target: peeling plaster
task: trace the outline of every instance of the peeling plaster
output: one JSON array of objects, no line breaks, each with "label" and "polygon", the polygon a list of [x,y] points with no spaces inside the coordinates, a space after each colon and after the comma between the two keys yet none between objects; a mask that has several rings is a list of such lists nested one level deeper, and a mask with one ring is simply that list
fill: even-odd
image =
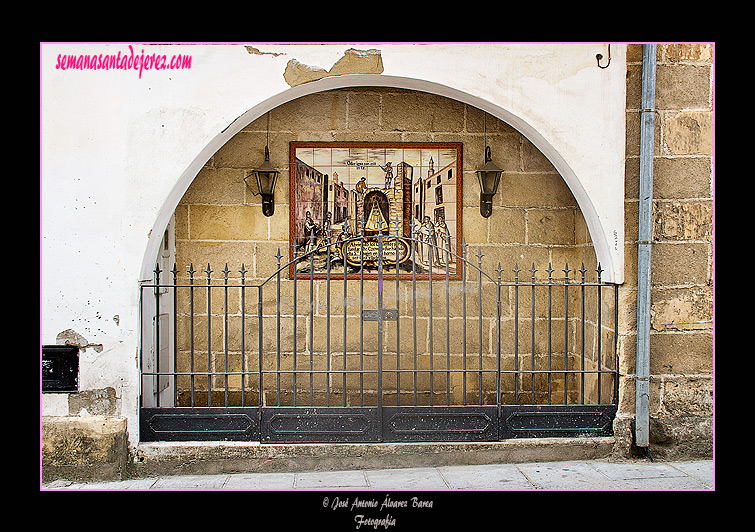
[{"label": "peeling plaster", "polygon": [[712,326],[712,293],[708,288],[698,290],[686,291],[679,297],[666,299],[655,302],[651,309],[651,325],[654,330],[661,331],[674,330],[678,331],[695,330],[710,330]]},{"label": "peeling plaster", "polygon": [[351,74],[382,74],[384,70],[380,50],[375,49],[363,50],[352,49],[345,50],[343,57],[336,62],[330,70],[303,64],[294,58],[288,62],[284,74],[285,81],[292,87],[331,76]]},{"label": "peeling plaster", "polygon": [[268,52],[263,52],[256,48],[251,46],[245,46],[245,48],[249,54],[256,55],[271,55],[275,57],[282,55],[286,55],[284,53]]},{"label": "peeling plaster", "polygon": [[70,328],[59,333],[56,337],[56,345],[73,345],[77,346],[81,349],[84,350],[91,347],[98,353],[103,351],[103,344],[90,344],[87,339]]},{"label": "peeling plaster", "polygon": [[118,400],[115,389],[111,387],[106,387],[108,388],[83,391],[79,393],[68,395],[69,415],[80,416],[84,417],[89,416],[112,416],[117,414],[118,408]]}]

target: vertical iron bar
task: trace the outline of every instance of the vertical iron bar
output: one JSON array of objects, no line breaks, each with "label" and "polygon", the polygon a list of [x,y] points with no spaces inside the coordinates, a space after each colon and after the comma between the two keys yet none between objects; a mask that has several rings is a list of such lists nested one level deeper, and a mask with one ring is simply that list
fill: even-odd
[{"label": "vertical iron bar", "polygon": [[396,377],[397,399],[397,406],[400,406],[400,395],[401,391],[400,380],[400,320],[399,277],[399,257],[398,252],[400,235],[399,234],[399,217],[397,213],[395,226],[396,228],[396,240],[395,263],[395,285],[396,307],[398,314],[396,321]]},{"label": "vertical iron bar", "polygon": [[447,384],[446,388],[447,394],[447,406],[450,406],[450,300],[449,291],[450,287],[449,278],[450,246],[451,245],[450,234],[447,234],[447,245],[445,271],[446,295],[446,336],[447,366]]},{"label": "vertical iron bar", "polygon": [[174,394],[173,407],[178,406],[178,391],[177,372],[178,368],[177,361],[177,340],[176,342],[177,334],[177,275],[178,271],[174,262],[172,273],[173,273],[173,343],[173,381],[174,385],[173,396]]},{"label": "vertical iron bar", "polygon": [[228,385],[228,296],[228,264],[226,263],[224,271],[224,364],[225,372],[224,379],[225,393],[225,406],[228,407],[228,392],[229,394]]},{"label": "vertical iron bar", "polygon": [[565,290],[565,307],[564,320],[565,324],[564,329],[564,399],[564,404],[568,404],[568,284],[569,280],[568,275],[569,270],[567,261],[564,271],[565,273],[565,282],[564,286]]},{"label": "vertical iron bar", "polygon": [[281,361],[280,354],[280,332],[281,311],[280,302],[281,298],[280,294],[281,288],[280,265],[282,256],[280,252],[280,248],[279,247],[276,255],[277,265],[277,275],[276,273],[277,280],[276,284],[277,288],[277,309],[276,324],[277,328],[276,337],[276,384],[277,406],[280,406],[281,367],[280,366]]},{"label": "vertical iron bar", "polygon": [[429,253],[429,274],[428,278],[429,294],[429,340],[430,362],[430,406],[433,406],[434,402],[434,353],[433,330],[433,293],[432,288],[433,266],[433,256],[437,249],[432,243],[431,239],[428,245]]},{"label": "vertical iron bar", "polygon": [[246,270],[243,263],[240,271],[241,275],[241,406],[246,406],[245,398],[246,376],[245,349],[245,276]]},{"label": "vertical iron bar", "polygon": [[[417,406],[417,346],[416,295],[416,241],[412,240],[411,242],[412,248],[412,290],[413,312],[413,364],[414,406]],[[412,216],[411,229],[412,238],[414,238],[415,232],[415,220]]]},{"label": "vertical iron bar", "polygon": [[155,286],[154,290],[155,300],[155,338],[154,345],[155,367],[155,375],[153,375],[153,393],[156,398],[156,407],[160,409],[160,328],[159,324],[160,320],[160,306],[159,302],[160,282],[160,275],[161,271],[158,262],[154,271],[155,275]]},{"label": "vertical iron bar", "polygon": [[518,394],[519,372],[518,345],[519,312],[518,302],[519,298],[519,289],[518,276],[519,270],[517,261],[514,271],[515,273],[515,309],[514,332],[514,347],[515,351],[514,355],[515,367],[514,378],[515,376],[514,387],[515,391],[514,398],[514,404],[518,406]]},{"label": "vertical iron bar", "polygon": [[364,336],[363,332],[364,326],[364,316],[363,312],[364,308],[364,227],[364,220],[360,220],[361,231],[360,238],[360,369],[359,373],[360,377],[360,407],[364,406],[364,368],[363,364],[364,352],[364,347],[363,342]]},{"label": "vertical iron bar", "polygon": [[315,240],[314,231],[312,231],[310,239],[311,244],[310,257],[310,266],[309,271],[310,279],[309,302],[309,314],[310,318],[309,337],[309,348],[310,352],[309,357],[309,365],[310,369],[309,374],[310,387],[309,394],[309,406],[313,406],[313,333],[314,325],[313,321],[314,313],[313,292],[314,286],[314,252]]},{"label": "vertical iron bar", "polygon": [[211,378],[212,380],[211,370],[212,366],[211,343],[211,282],[210,275],[212,271],[210,268],[209,262],[206,270],[207,278],[207,318],[208,336],[207,340],[208,348],[208,366],[207,370],[208,372],[207,376],[208,380],[208,407],[212,407],[212,400],[211,395],[212,389]]},{"label": "vertical iron bar", "polygon": [[347,277],[348,279],[347,270],[347,260],[346,245],[344,242],[343,251],[343,311],[344,315],[343,326],[343,365],[342,384],[343,406],[346,407],[346,381],[347,359]]},{"label": "vertical iron bar", "polygon": [[483,405],[483,364],[482,331],[483,324],[482,293],[483,289],[482,280],[482,257],[481,248],[478,248],[478,313],[478,328],[479,336],[478,340],[479,354],[479,363],[478,367],[479,375],[479,388],[478,386],[479,404]]},{"label": "vertical iron bar", "polygon": [[532,371],[531,376],[531,392],[532,404],[535,405],[535,272],[537,271],[533,262],[531,273],[532,273],[531,304],[531,367]]},{"label": "vertical iron bar", "polygon": [[497,355],[496,392],[496,406],[498,411],[500,412],[501,400],[501,321],[502,312],[501,295],[501,273],[502,271],[500,261],[499,263],[497,271],[498,272],[497,293],[497,347],[496,351]]},{"label": "vertical iron bar", "polygon": [[382,223],[379,223],[378,234],[378,333],[377,337],[378,347],[377,359],[378,365],[377,404],[379,412],[382,407],[382,365],[383,343],[383,252],[383,244]]},{"label": "vertical iron bar", "polygon": [[548,405],[552,404],[552,275],[553,271],[551,262],[549,263],[548,274]]},{"label": "vertical iron bar", "polygon": [[190,377],[191,407],[195,407],[195,377],[194,370],[195,372],[194,359],[194,275],[193,262],[188,271],[190,278]]},{"label": "vertical iron bar", "polygon": [[140,408],[144,406],[144,369],[145,371],[144,362],[144,337],[146,332],[144,326],[144,286],[140,284],[139,293],[139,315],[141,327],[141,332],[139,340],[139,347],[138,358],[140,374],[139,377],[139,404]]},{"label": "vertical iron bar", "polygon": [[462,245],[462,259],[461,263],[462,269],[462,311],[463,323],[462,327],[463,331],[462,346],[463,378],[463,405],[467,404],[466,386],[467,376],[466,331],[467,318],[466,313],[466,254],[467,244],[463,238]]},{"label": "vertical iron bar", "polygon": [[585,273],[586,271],[583,262],[580,270],[581,274],[581,350],[581,404],[585,404]]},{"label": "vertical iron bar", "polygon": [[297,298],[297,265],[298,259],[296,256],[295,246],[293,250],[294,257],[293,262],[293,332],[293,349],[292,364],[293,386],[293,406],[296,406],[297,398],[297,366],[296,362],[297,356],[297,313],[298,309]]},{"label": "vertical iron bar", "polygon": [[258,290],[258,399],[259,419],[261,419],[261,413],[264,400],[263,373],[263,308],[262,285],[258,285]]},{"label": "vertical iron bar", "polygon": [[597,376],[597,404],[601,404],[601,386],[602,364],[602,295],[601,276],[602,272],[600,264],[599,262],[596,270],[597,274],[597,307],[598,317],[597,352],[597,367],[598,371]]},{"label": "vertical iron bar", "polygon": [[326,299],[326,314],[327,318],[326,329],[326,406],[330,406],[330,391],[329,387],[330,381],[330,319],[331,313],[330,309],[331,305],[330,293],[331,273],[331,255],[330,244],[332,233],[330,227],[327,231],[328,235],[328,243],[326,251],[327,268],[326,291],[327,292]]}]

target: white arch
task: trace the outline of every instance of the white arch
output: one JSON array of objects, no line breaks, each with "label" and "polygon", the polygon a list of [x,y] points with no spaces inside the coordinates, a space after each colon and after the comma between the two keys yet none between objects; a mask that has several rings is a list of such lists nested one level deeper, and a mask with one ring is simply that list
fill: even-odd
[{"label": "white arch", "polygon": [[241,115],[211,141],[197,156],[181,175],[160,210],[150,235],[141,268],[140,279],[151,280],[163,234],[179,202],[195,177],[214,153],[243,128],[272,109],[300,97],[334,89],[369,86],[408,89],[439,95],[474,106],[500,119],[515,128],[546,156],[569,186],[581,210],[589,230],[598,261],[603,269],[602,280],[607,281],[617,281],[617,272],[622,268],[614,262],[606,232],[594,204],[579,178],[561,154],[533,127],[524,120],[504,108],[478,97],[441,84],[413,78],[382,75],[344,75],[329,77],[303,84],[280,93],[256,105]]}]

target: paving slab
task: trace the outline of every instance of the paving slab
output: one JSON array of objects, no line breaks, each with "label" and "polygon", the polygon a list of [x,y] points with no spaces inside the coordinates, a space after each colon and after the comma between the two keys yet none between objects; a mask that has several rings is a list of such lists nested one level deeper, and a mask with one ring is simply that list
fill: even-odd
[{"label": "paving slab", "polygon": [[374,471],[365,471],[369,488],[374,489],[421,490],[444,489],[449,489],[448,485],[440,474],[438,470],[434,468],[412,468],[410,469],[378,470]]},{"label": "paving slab", "polygon": [[339,471],[337,472],[325,472],[297,473],[295,476],[295,483],[294,487],[297,489],[366,489],[369,487],[364,472],[358,471]]},{"label": "paving slab", "polygon": [[686,474],[698,480],[708,488],[712,488],[715,486],[715,482],[713,462],[709,460],[703,460],[699,461],[679,462],[674,462],[669,465],[676,468]]},{"label": "paving slab", "polygon": [[162,477],[153,484],[150,489],[164,489],[173,490],[196,489],[205,490],[222,489],[229,475],[186,475],[184,476],[174,476]]},{"label": "paving slab", "polygon": [[686,475],[682,472],[664,463],[644,463],[640,464],[634,463],[612,463],[607,462],[594,464],[596,470],[611,479],[616,480],[645,479],[651,479],[675,477],[682,477]]},{"label": "paving slab", "polygon": [[79,489],[88,490],[146,490],[151,488],[158,480],[158,478],[138,478],[119,481],[96,482],[86,483],[76,483],[71,481],[61,480],[57,480],[52,483],[43,485],[45,488],[54,489],[60,489],[75,490]]},{"label": "paving slab", "polygon": [[530,464],[519,464],[518,468],[537,489],[558,490],[588,490],[615,489],[616,485],[615,481],[595,469],[593,465],[582,462],[545,462]]},{"label": "paving slab", "polygon": [[[517,466],[538,489],[555,490],[641,490],[710,489],[712,485],[712,461],[701,462],[697,465],[685,466],[689,471],[695,473],[697,477],[670,463],[624,462],[592,461],[590,462],[557,462],[530,464],[521,464]],[[710,483],[706,484],[701,478],[709,479]]]},{"label": "paving slab", "polygon": [[617,490],[645,490],[649,491],[656,490],[705,490],[710,488],[695,478],[687,476],[681,477],[672,477],[640,478],[621,480],[616,481],[612,489]]},{"label": "paving slab", "polygon": [[241,474],[231,474],[224,485],[224,489],[239,490],[290,490],[295,488],[295,474],[291,473],[254,473],[248,474],[245,473]]},{"label": "paving slab", "polygon": [[514,464],[498,464],[496,465],[462,466],[448,466],[438,468],[439,472],[451,489],[509,490],[532,490],[536,488]]}]

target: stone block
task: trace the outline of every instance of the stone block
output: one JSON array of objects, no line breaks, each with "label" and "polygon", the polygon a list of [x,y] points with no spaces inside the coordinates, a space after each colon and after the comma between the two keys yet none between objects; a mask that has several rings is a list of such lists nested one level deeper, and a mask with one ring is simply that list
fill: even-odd
[{"label": "stone block", "polygon": [[693,43],[686,43],[684,44],[669,44],[665,45],[665,50],[666,56],[670,61],[679,62],[684,62],[697,61],[708,62],[712,61],[713,55],[713,45],[709,43],[703,43],[699,44]]},{"label": "stone block", "polygon": [[653,286],[662,286],[696,284],[705,284],[710,277],[708,262],[709,250],[709,243],[656,243],[653,247],[651,260],[652,264]]},{"label": "stone block", "polygon": [[42,475],[45,482],[60,479],[83,481],[121,480],[124,476],[129,454],[128,449],[127,426],[125,418],[106,416],[92,416],[82,417],[64,416],[58,417],[42,416]]},{"label": "stone block", "polygon": [[688,289],[675,289],[656,291],[651,308],[651,327],[657,331],[712,330],[713,298],[711,287],[706,286]]},{"label": "stone block", "polygon": [[661,109],[701,109],[710,108],[710,84],[711,66],[707,64],[680,64],[668,65],[658,64],[656,71],[657,80],[656,99],[656,108]]},{"label": "stone block", "polygon": [[532,209],[528,212],[527,223],[528,240],[530,244],[575,245],[575,215],[573,209]]},{"label": "stone block", "polygon": [[[486,237],[486,240],[472,240],[468,242],[482,242],[499,243],[499,242],[524,244],[526,239],[526,215],[524,209],[501,208],[503,209],[494,209],[493,213],[489,219],[489,234],[481,235],[477,238]],[[475,216],[481,219],[478,208]]]},{"label": "stone block", "polygon": [[667,116],[663,122],[663,130],[664,150],[670,155],[711,155],[713,148],[713,127],[712,113],[708,111],[684,111],[673,115]]},{"label": "stone block", "polygon": [[690,375],[713,372],[713,336],[712,331],[692,331],[681,333],[672,333],[668,332],[652,334],[650,338],[651,361],[650,374],[658,374]]},{"label": "stone block", "polygon": [[[654,171],[653,194],[655,200],[666,199],[712,198],[712,166],[710,157],[656,157],[654,163]],[[678,176],[685,176],[680,180]]]},{"label": "stone block", "polygon": [[[178,284],[188,284],[190,276],[188,272],[189,268],[193,265],[194,272],[193,276],[195,285],[205,285],[207,281],[207,268],[209,263],[211,272],[210,277],[214,285],[219,279],[221,283],[224,277],[223,270],[227,262],[229,271],[229,279],[240,279],[240,272],[242,264],[247,271],[251,269],[254,258],[254,243],[242,241],[219,242],[207,241],[183,241],[177,246],[176,255],[176,265],[178,269],[178,279],[182,281]],[[194,292],[197,296],[201,290],[195,288]],[[247,273],[245,278],[249,279],[251,273]]]},{"label": "stone block", "polygon": [[238,206],[226,205],[222,206],[206,205],[192,205],[190,212],[190,234],[192,239],[201,240],[217,240],[221,241],[234,240],[268,240],[268,228],[267,219],[258,208],[251,206]]},{"label": "stone block", "polygon": [[250,132],[248,131],[241,131],[224,144],[214,155],[212,159],[213,165],[217,168],[226,168],[251,169],[260,165],[264,159],[264,148],[267,138],[265,131]]},{"label": "stone block", "polygon": [[[190,185],[180,202],[181,205],[202,204],[224,205],[250,203],[260,203],[259,199],[246,190],[246,186],[244,182],[245,170],[241,168],[219,168],[206,166],[202,168]],[[252,180],[251,185],[256,188]]]},{"label": "stone block", "polygon": [[713,416],[713,376],[694,376],[692,377],[668,377],[663,379],[661,399],[659,411],[662,415],[671,416]]},{"label": "stone block", "polygon": [[420,92],[404,91],[397,91],[384,94],[382,112],[382,129],[388,131],[433,131],[456,132],[464,131],[464,103]]},{"label": "stone block", "polygon": [[655,222],[653,228],[653,239],[678,241],[685,240],[712,240],[713,233],[712,202],[682,202],[678,203],[662,202],[657,202],[654,212]]},{"label": "stone block", "polygon": [[504,191],[506,205],[511,206],[534,207],[576,207],[577,203],[562,177],[555,173],[544,173],[518,174],[505,172],[502,177],[499,192]]}]

